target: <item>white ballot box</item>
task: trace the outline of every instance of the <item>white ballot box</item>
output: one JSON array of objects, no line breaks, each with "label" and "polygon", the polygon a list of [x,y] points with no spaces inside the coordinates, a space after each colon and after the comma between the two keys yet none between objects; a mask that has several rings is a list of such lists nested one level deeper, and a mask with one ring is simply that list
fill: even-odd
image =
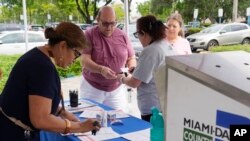
[{"label": "white ballot box", "polygon": [[212,53],[204,54],[197,54],[181,56],[170,56],[166,57],[166,66],[158,70],[155,75],[156,81],[165,122],[165,141],[230,141],[230,125],[242,125],[250,124],[250,54],[242,51],[233,51],[231,52]]}]

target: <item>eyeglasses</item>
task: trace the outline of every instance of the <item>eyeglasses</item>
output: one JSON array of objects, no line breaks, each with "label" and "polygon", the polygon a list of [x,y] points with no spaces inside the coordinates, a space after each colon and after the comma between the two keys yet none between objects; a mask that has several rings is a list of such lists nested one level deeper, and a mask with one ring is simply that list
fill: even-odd
[{"label": "eyeglasses", "polygon": [[107,28],[108,27],[110,26],[113,27],[118,23],[116,21],[112,22],[105,22],[101,21],[102,26]]},{"label": "eyeglasses", "polygon": [[135,38],[139,38],[139,36],[140,32],[138,31],[134,33],[133,34]]},{"label": "eyeglasses", "polygon": [[81,56],[81,54],[76,48],[72,48],[73,52],[74,50],[75,59],[76,59]]}]

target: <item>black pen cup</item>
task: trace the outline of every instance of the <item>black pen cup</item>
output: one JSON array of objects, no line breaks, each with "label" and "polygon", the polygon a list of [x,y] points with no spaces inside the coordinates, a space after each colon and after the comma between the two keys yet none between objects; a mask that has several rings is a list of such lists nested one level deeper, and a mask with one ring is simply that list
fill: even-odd
[{"label": "black pen cup", "polygon": [[75,91],[71,91],[69,92],[70,106],[73,107],[77,107],[78,105],[78,93],[74,92]]}]

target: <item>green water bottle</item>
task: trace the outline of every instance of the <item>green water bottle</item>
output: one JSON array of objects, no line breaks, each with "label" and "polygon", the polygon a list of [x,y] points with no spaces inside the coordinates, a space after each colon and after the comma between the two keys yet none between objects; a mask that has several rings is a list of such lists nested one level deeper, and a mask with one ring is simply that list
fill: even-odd
[{"label": "green water bottle", "polygon": [[163,118],[162,113],[160,113],[158,109],[155,107],[154,107],[150,110],[152,111],[152,115],[150,119],[150,124],[151,122],[152,126],[150,130],[150,141],[164,141],[164,122]]}]

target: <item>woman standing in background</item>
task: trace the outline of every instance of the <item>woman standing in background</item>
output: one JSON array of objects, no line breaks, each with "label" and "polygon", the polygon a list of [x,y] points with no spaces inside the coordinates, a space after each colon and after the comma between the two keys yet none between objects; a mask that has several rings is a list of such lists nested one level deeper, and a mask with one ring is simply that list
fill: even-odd
[{"label": "woman standing in background", "polygon": [[173,50],[177,51],[179,55],[181,55],[192,54],[190,45],[188,41],[184,38],[184,32],[182,28],[184,26],[183,24],[183,20],[181,15],[177,13],[175,13],[171,15],[167,18],[166,24],[167,28],[166,31],[167,37],[166,35],[166,40],[171,46]]}]

